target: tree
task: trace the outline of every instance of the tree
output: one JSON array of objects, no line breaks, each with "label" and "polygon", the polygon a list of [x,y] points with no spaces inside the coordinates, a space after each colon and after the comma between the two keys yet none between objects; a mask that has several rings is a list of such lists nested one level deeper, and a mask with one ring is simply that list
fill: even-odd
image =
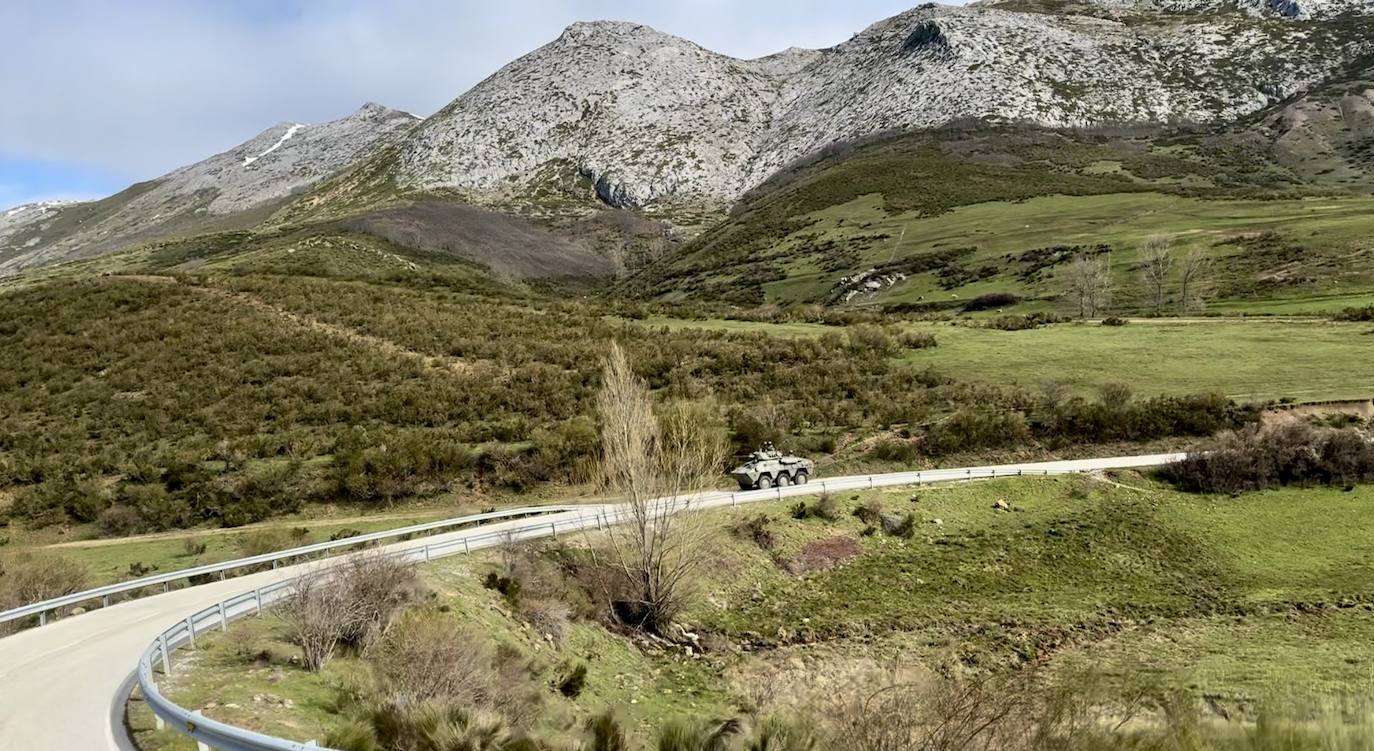
[{"label": "tree", "polygon": [[1162,237],[1153,237],[1146,241],[1142,249],[1140,270],[1141,278],[1153,307],[1153,313],[1159,316],[1167,300],[1168,289],[1174,263],[1174,257],[1170,240]]},{"label": "tree", "polygon": [[1185,254],[1182,260],[1180,274],[1180,305],[1183,312],[1199,311],[1205,308],[1206,297],[1210,290],[1211,259],[1201,247],[1193,247]]},{"label": "tree", "polygon": [[1106,257],[1093,257],[1086,254],[1078,254],[1073,260],[1068,272],[1068,290],[1072,300],[1077,304],[1079,317],[1084,318],[1094,317],[1098,311],[1107,307],[1110,295],[1110,271]]},{"label": "tree", "polygon": [[624,624],[657,634],[667,627],[685,604],[707,534],[690,507],[691,496],[711,483],[725,459],[725,441],[708,408],[676,402],[656,416],[647,384],[633,373],[624,351],[614,342],[603,364],[603,381],[598,403],[602,434],[602,476],[607,489],[625,500],[616,512],[619,525],[611,527],[609,549],[611,574],[608,594],[614,615]]}]

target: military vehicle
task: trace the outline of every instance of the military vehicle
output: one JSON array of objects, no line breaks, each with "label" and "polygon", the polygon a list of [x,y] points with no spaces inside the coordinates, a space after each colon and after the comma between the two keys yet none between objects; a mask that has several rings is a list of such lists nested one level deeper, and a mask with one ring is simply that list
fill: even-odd
[{"label": "military vehicle", "polygon": [[806,484],[814,469],[814,464],[811,460],[791,455],[786,455],[779,451],[770,443],[766,445],[760,450],[753,452],[744,463],[732,470],[731,475],[739,484],[741,490],[765,489],[796,484]]}]

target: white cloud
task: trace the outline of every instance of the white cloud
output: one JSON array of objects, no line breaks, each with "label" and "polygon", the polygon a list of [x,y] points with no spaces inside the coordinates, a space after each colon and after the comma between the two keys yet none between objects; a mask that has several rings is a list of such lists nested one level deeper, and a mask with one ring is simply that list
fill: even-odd
[{"label": "white cloud", "polygon": [[0,28],[6,29],[6,44],[0,47],[0,102],[0,155],[79,164],[136,179],[149,178],[235,145],[279,121],[315,122],[340,117],[369,100],[422,114],[432,112],[514,58],[556,37],[563,27],[576,20],[616,19],[643,22],[728,54],[751,58],[791,46],[824,46],[837,43],[871,23],[908,8],[911,0],[796,0],[741,3],[733,0],[688,0],[659,4],[614,0],[254,0],[226,3],[168,0],[115,3],[96,0],[0,3]]}]

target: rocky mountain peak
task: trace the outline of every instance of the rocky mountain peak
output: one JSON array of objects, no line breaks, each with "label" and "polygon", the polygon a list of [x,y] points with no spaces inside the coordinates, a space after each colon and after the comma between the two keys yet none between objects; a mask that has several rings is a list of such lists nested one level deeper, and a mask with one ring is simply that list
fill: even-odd
[{"label": "rocky mountain peak", "polygon": [[[404,188],[453,190],[478,200],[507,201],[540,191],[544,182],[580,175],[589,182],[589,193],[614,206],[727,203],[793,160],[828,145],[887,130],[928,128],[966,117],[1073,128],[1105,123],[1221,122],[1249,114],[1318,82],[1351,59],[1374,49],[1374,29],[1369,20],[1366,0],[994,0],[969,7],[925,4],[874,24],[840,45],[824,50],[791,49],[757,60],[737,60],[639,24],[611,22],[574,23],[554,41],[512,63],[445,107],[398,144],[398,180]],[[1302,15],[1303,22],[1273,26],[1268,15]],[[1128,23],[1119,13],[1154,13],[1151,23]]]}]

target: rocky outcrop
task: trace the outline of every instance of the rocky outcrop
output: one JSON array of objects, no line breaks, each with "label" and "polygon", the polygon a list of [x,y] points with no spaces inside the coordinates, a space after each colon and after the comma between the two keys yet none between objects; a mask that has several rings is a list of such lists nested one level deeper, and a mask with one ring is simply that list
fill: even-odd
[{"label": "rocky outcrop", "polygon": [[[1030,9],[1036,0],[1006,0],[964,7],[925,5],[873,25],[841,45],[825,50],[791,50],[759,60],[736,60],[638,24],[583,23],[570,26],[557,40],[512,63],[423,123],[399,144],[395,177],[403,188],[508,196],[531,195],[560,168],[585,177],[589,194],[614,207],[642,207],[657,204],[726,204],[789,162],[827,145],[887,130],[928,128],[966,117],[1070,127],[1109,123],[1226,122],[1266,107],[1322,80],[1347,61],[1374,48],[1374,27],[1363,0],[1083,0],[1089,12]],[[1148,24],[1118,14],[1155,14]]]}]

